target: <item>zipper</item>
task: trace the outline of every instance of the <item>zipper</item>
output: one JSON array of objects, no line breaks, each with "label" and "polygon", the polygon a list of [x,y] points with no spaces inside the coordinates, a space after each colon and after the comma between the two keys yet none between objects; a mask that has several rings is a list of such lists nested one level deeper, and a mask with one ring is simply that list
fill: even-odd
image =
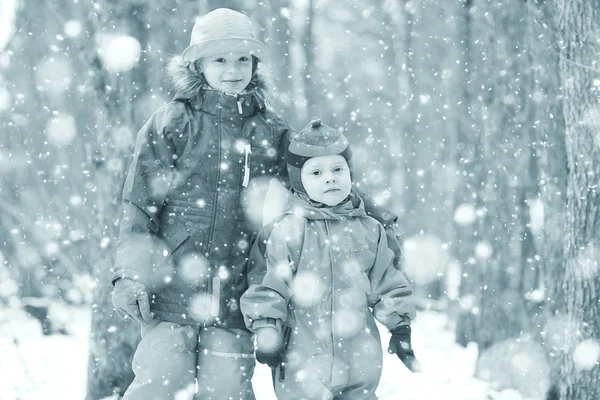
[{"label": "zipper", "polygon": [[[218,200],[221,170],[220,166],[222,162],[222,124],[217,124],[218,128],[218,133],[217,137],[218,141],[217,146],[218,156],[218,160],[216,178],[216,188],[214,198],[214,203],[210,227],[210,234],[208,238],[207,249],[207,254],[206,252],[207,259],[211,250],[210,246],[212,242],[214,231],[214,227],[218,206],[219,205]],[[212,299],[214,299],[214,288],[209,289],[211,286],[211,278],[212,274],[207,274],[203,281],[206,288],[206,294],[212,293]],[[210,311],[210,315],[212,315],[213,308],[213,303],[211,300],[210,305],[211,309],[206,311]],[[222,111],[219,110],[218,120],[220,121],[222,117]],[[203,327],[206,327],[206,317],[202,324]],[[220,290],[220,283],[219,288]]]},{"label": "zipper", "polygon": [[333,258],[331,236],[330,232],[329,221],[325,219],[325,224],[328,242],[328,246],[330,259],[331,287],[332,290],[331,295],[331,304],[330,308],[331,312],[331,331],[332,353],[332,359],[333,359],[331,372],[333,377],[335,362],[335,339],[334,334],[335,330],[334,309],[334,296],[336,291],[335,284],[333,266],[334,262]]}]

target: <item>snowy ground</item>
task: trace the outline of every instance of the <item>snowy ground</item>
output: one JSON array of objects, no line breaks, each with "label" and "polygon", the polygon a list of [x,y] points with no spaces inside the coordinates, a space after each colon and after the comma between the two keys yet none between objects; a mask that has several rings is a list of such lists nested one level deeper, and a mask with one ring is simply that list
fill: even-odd
[{"label": "snowy ground", "polygon": [[[71,335],[43,336],[37,320],[29,319],[16,310],[0,309],[0,400],[36,400],[40,399],[83,400],[86,387],[88,336],[90,312],[84,309],[70,309],[62,314],[67,321],[67,330]],[[521,396],[509,389],[500,393],[489,390],[489,384],[473,378],[477,349],[469,347],[465,349],[455,344],[453,334],[445,329],[446,316],[431,312],[421,312],[413,326],[413,340],[416,354],[423,364],[424,371],[420,374],[411,374],[394,355],[385,355],[383,374],[378,394],[381,400],[427,400],[434,399],[457,400],[522,400]],[[259,364],[254,379],[254,386],[258,400],[275,400],[270,380],[270,370]],[[383,341],[387,346],[387,336]]]}]

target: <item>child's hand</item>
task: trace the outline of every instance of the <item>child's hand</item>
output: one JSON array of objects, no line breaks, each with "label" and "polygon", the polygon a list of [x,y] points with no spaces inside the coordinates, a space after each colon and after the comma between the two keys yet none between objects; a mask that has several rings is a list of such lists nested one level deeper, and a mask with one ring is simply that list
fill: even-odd
[{"label": "child's hand", "polygon": [[133,281],[127,278],[120,278],[115,282],[115,286],[112,293],[112,301],[117,313],[123,320],[128,321],[134,320],[140,323],[148,323],[153,319],[154,315],[150,312],[149,299],[145,287],[142,283]]},{"label": "child's hand", "polygon": [[255,352],[257,361],[261,363],[266,364],[271,368],[277,368],[280,364],[282,360],[283,344],[282,336],[278,329],[274,327],[266,326],[256,330],[257,347]]},{"label": "child's hand", "polygon": [[422,369],[421,364],[416,358],[413,350],[411,346],[411,330],[410,326],[402,326],[395,328],[391,331],[392,335],[388,348],[388,352],[392,354],[396,354],[409,370],[415,373],[421,372]]}]

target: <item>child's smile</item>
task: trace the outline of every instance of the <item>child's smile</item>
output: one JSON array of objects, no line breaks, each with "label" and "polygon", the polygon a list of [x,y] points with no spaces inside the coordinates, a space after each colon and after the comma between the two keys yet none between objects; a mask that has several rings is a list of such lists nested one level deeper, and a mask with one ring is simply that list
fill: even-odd
[{"label": "child's smile", "polygon": [[239,93],[243,92],[251,80],[252,74],[252,56],[248,53],[236,52],[203,58],[201,60],[201,70],[209,85],[214,89],[229,93]]}]

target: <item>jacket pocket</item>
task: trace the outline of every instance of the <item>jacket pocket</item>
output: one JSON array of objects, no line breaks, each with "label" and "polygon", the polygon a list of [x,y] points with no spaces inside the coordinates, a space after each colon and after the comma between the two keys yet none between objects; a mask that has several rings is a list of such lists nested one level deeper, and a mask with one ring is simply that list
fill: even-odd
[{"label": "jacket pocket", "polygon": [[169,261],[174,259],[174,254],[179,252],[179,250],[190,236],[188,232],[182,224],[179,224],[170,229],[164,232],[162,236],[166,246],[163,250],[163,255],[165,258],[163,264]]}]

